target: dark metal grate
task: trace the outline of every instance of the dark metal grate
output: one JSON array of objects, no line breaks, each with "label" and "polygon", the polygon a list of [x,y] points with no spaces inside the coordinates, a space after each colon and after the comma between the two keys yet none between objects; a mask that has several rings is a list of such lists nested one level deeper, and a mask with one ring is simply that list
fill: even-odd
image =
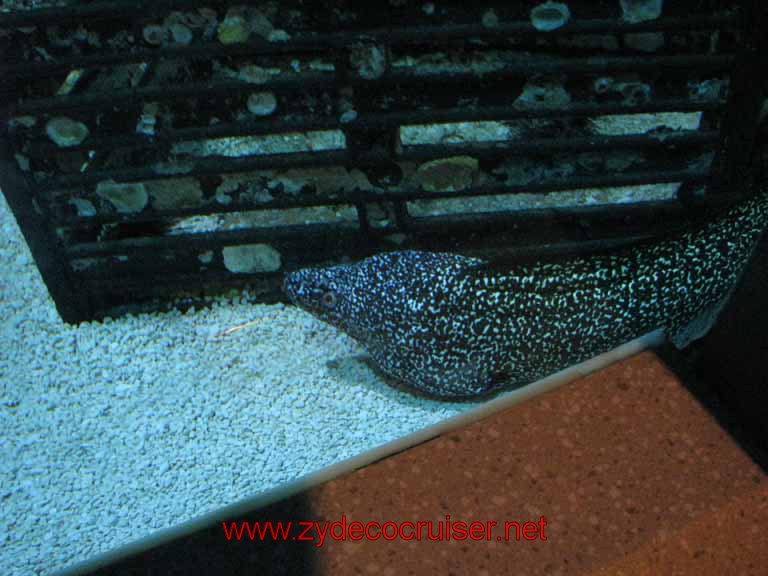
[{"label": "dark metal grate", "polygon": [[[0,77],[13,79],[3,86],[2,186],[63,319],[73,322],[181,302],[191,303],[216,292],[248,285],[261,302],[278,300],[282,271],[305,265],[358,257],[380,250],[413,247],[497,255],[520,250],[547,251],[611,245],[669,228],[688,216],[690,206],[722,204],[728,195],[708,192],[723,189],[750,161],[761,97],[750,81],[760,64],[759,22],[766,22],[760,3],[697,1],[667,3],[661,17],[635,22],[623,15],[619,0],[567,2],[572,17],[562,28],[542,33],[531,24],[532,3],[324,2],[236,3],[168,0],[161,2],[72,2],[69,6],[0,13]],[[593,189],[606,189],[600,204],[549,205],[521,195],[569,190],[600,197]],[[631,196],[632,202],[618,203],[614,187],[679,183],[676,196]],[[62,146],[48,132],[57,117],[71,120],[57,134],[87,126],[88,136]],[[679,128],[638,115],[686,113],[695,125]]]}]

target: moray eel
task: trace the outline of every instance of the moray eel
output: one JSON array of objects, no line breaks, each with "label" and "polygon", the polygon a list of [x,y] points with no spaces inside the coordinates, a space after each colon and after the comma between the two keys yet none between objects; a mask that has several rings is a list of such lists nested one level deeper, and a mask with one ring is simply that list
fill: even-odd
[{"label": "moray eel", "polygon": [[413,251],[383,253],[352,264],[300,270],[286,275],[283,289],[291,301],[322,320],[342,330],[365,346],[375,364],[387,375],[430,396],[449,398],[479,396],[505,388],[519,387],[596,356],[659,328],[680,348],[707,333],[734,288],[768,222],[768,185],[759,192],[716,217],[676,234],[603,253],[536,260],[498,268],[481,260],[456,254]]}]

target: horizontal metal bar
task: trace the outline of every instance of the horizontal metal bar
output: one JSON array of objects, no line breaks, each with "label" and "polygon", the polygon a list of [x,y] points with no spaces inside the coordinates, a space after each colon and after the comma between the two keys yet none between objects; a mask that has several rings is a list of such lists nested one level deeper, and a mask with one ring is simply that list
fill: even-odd
[{"label": "horizontal metal bar", "polygon": [[[466,155],[481,159],[490,159],[513,155],[575,151],[594,151],[636,148],[664,148],[713,145],[718,142],[719,134],[717,130],[645,135],[598,136],[556,139],[536,139],[486,143],[408,146],[394,159],[383,153],[363,154],[357,157],[357,165],[374,165],[394,161],[424,161],[460,155]],[[326,151],[262,155],[233,158],[213,157],[202,158],[185,165],[185,169],[172,174],[161,172],[152,167],[112,169],[55,176],[39,181],[39,188],[46,191],[55,190],[59,192],[73,187],[78,188],[110,179],[120,182],[151,181],[183,177],[216,175],[263,170],[323,166],[346,163],[347,150]]]},{"label": "horizontal metal bar", "polygon": [[[496,71],[447,74],[443,72],[431,74],[423,74],[417,68],[398,70],[389,77],[383,77],[381,82],[389,81],[402,84],[411,83],[422,83],[430,80],[446,84],[476,81],[480,78],[487,81],[515,77],[527,77],[538,74],[599,74],[616,71],[624,73],[633,72],[652,72],[659,73],[678,70],[708,72],[728,70],[733,66],[734,55],[730,54],[704,55],[696,54],[679,56],[644,56],[640,59],[636,56],[603,56],[580,58],[556,58],[526,57],[513,62],[505,63],[504,67]],[[363,84],[361,80],[354,81]]]},{"label": "horizontal metal bar", "polygon": [[[427,244],[445,245],[446,238],[452,244],[461,238],[482,253],[515,253],[538,252],[552,242],[575,241],[579,246],[588,247],[591,240],[599,243],[609,239],[618,244],[627,236],[662,234],[679,229],[680,225],[731,205],[738,198],[738,194],[718,195],[708,193],[695,201],[695,216],[690,206],[675,199],[580,205],[481,212],[436,215],[413,217],[408,223],[408,234]],[[467,234],[475,231],[474,240]],[[491,236],[498,241],[489,242]]]},{"label": "horizontal metal bar", "polygon": [[674,112],[700,112],[721,110],[725,105],[725,100],[701,101],[697,102],[687,99],[663,99],[635,105],[628,105],[621,102],[606,102],[602,103],[582,102],[571,103],[557,108],[547,108],[527,110],[509,106],[479,106],[475,108],[455,108],[443,110],[413,110],[376,114],[361,114],[357,120],[347,125],[354,127],[360,126],[364,129],[383,129],[407,125],[418,125],[461,122],[498,121],[521,119],[567,118],[587,116]]},{"label": "horizontal metal bar", "polygon": [[519,154],[539,154],[574,151],[572,152],[599,151],[634,148],[678,148],[684,146],[698,146],[713,145],[718,142],[719,134],[717,130],[693,130],[677,132],[605,136],[571,137],[505,141],[505,142],[484,142],[472,144],[445,144],[405,146],[399,159],[423,161],[459,155],[466,155],[481,159],[488,159]]},{"label": "horizontal metal bar", "polygon": [[144,102],[170,100],[181,98],[199,98],[248,92],[270,90],[298,90],[308,87],[332,87],[336,79],[334,73],[320,72],[304,72],[300,74],[288,74],[277,76],[262,84],[249,83],[244,81],[208,82],[193,83],[170,86],[157,86],[142,88],[101,91],[91,94],[84,94],[27,100],[15,105],[11,104],[10,115],[51,113],[68,110],[91,109],[102,107],[110,109],[114,106],[126,103],[139,108]]},{"label": "horizontal metal bar", "polygon": [[292,208],[305,208],[321,206],[352,205],[359,202],[451,199],[525,193],[544,193],[602,187],[613,187],[681,182],[702,183],[709,181],[709,172],[704,169],[677,170],[613,174],[597,176],[572,176],[568,178],[514,186],[499,184],[467,189],[460,192],[427,192],[420,189],[414,190],[387,192],[378,192],[372,197],[360,192],[341,193],[328,197],[299,197],[284,201],[278,200],[266,203],[242,203],[235,205],[212,204],[195,208],[159,211],[147,209],[137,214],[113,214],[90,217],[73,216],[57,221],[57,227],[64,228],[123,223],[142,223],[173,220],[193,216]]},{"label": "horizontal metal bar", "polygon": [[[633,203],[530,209],[478,214],[455,214],[439,216],[413,217],[409,223],[409,232],[416,234],[428,233],[449,226],[459,227],[492,225],[496,226],[527,225],[545,222],[559,223],[584,221],[621,221],[627,218],[654,218],[662,214],[664,219],[684,217],[690,212],[676,200],[665,200]],[[315,235],[329,237],[340,234],[349,235],[354,227],[334,223],[252,229],[231,230],[212,233],[179,235],[156,238],[136,238],[100,243],[86,243],[69,246],[66,251],[69,259],[108,256],[114,254],[130,255],[155,250],[201,251],[220,248],[224,246],[263,242],[278,242],[293,238],[307,238]],[[700,203],[705,207],[723,206],[726,202],[723,196],[707,196]],[[395,230],[378,230],[383,235]]]},{"label": "horizontal metal bar", "polygon": [[[377,113],[361,113],[355,121],[343,124],[335,117],[314,115],[275,117],[170,130],[160,131],[150,138],[137,134],[93,135],[77,146],[67,148],[68,151],[97,149],[102,150],[119,147],[140,147],[146,150],[153,146],[191,140],[267,134],[280,134],[324,129],[353,130],[384,130],[397,128],[404,125],[419,125],[454,122],[500,121],[524,118],[560,118],[582,116],[671,112],[693,112],[716,111],[725,106],[725,100],[703,101],[696,102],[689,99],[665,99],[634,105],[627,105],[620,102],[607,102],[603,103],[579,102],[566,105],[561,108],[519,109],[513,105],[468,107],[431,110],[406,110]],[[30,146],[30,154],[32,158],[56,153],[60,149],[51,142],[40,141]]]},{"label": "horizontal metal bar", "polygon": [[[452,24],[352,31],[327,34],[295,34],[286,42],[271,42],[261,39],[254,39],[242,44],[226,45],[216,42],[199,45],[179,46],[168,46],[160,48],[143,48],[127,52],[116,52],[64,57],[52,62],[16,63],[0,66],[0,76],[16,74],[18,78],[40,77],[75,68],[82,68],[141,62],[151,62],[159,59],[228,57],[243,55],[287,54],[304,51],[320,52],[342,49],[361,43],[373,43],[390,45],[413,44],[426,44],[439,42],[464,41],[468,38],[488,39],[541,34],[528,22],[500,23],[497,27],[487,27],[480,24]],[[574,20],[566,26],[547,34],[592,34],[607,33],[705,30],[734,25],[738,20],[731,14],[712,15],[659,19],[633,24],[620,20]],[[0,15],[0,29],[4,18]]]},{"label": "horizontal metal bar", "polygon": [[317,235],[329,237],[342,230],[348,233],[357,229],[356,221],[349,224],[327,223],[317,223],[256,229],[241,229],[195,234],[184,234],[155,237],[142,237],[92,243],[78,243],[65,247],[65,255],[70,259],[118,254],[129,254],[149,250],[205,250],[224,246],[258,242],[275,242],[296,237],[306,237]]},{"label": "horizontal metal bar", "polygon": [[[342,125],[337,117],[315,115],[287,116],[276,115],[272,117],[183,128],[172,130],[158,130],[152,137],[134,133],[101,135],[97,134],[90,136],[80,145],[68,147],[66,151],[87,150],[99,150],[134,147],[149,151],[159,145],[167,145],[178,142],[216,138],[256,135],[275,135],[296,132],[339,129],[356,125],[352,123]],[[30,145],[30,156],[35,157],[55,153],[60,150],[54,143],[40,140]]]},{"label": "horizontal metal bar", "polygon": [[29,10],[19,10],[8,12],[0,12],[0,28],[9,28],[53,24],[61,24],[67,22],[81,22],[86,19],[123,17],[133,19],[138,15],[142,17],[169,11],[208,5],[200,0],[115,0],[106,2],[95,2],[87,4],[74,4],[65,6],[40,8]]},{"label": "horizontal metal bar", "polygon": [[[397,69],[376,80],[348,79],[348,83],[381,89],[387,86],[414,84],[424,85],[425,90],[433,83],[432,88],[437,89],[443,85],[473,82],[479,79],[490,81],[536,74],[570,73],[575,74],[594,74],[620,70],[625,73],[636,71],[653,71],[657,73],[674,70],[709,72],[728,70],[734,62],[733,54],[710,55],[619,57],[561,58],[527,58],[505,64],[503,68],[492,72],[477,71],[448,74],[441,72],[422,73],[417,69]],[[127,102],[136,107],[147,101],[158,101],[188,97],[200,98],[220,94],[232,94],[264,90],[305,90],[309,88],[334,86],[335,73],[303,72],[278,76],[261,85],[244,82],[196,83],[177,86],[168,86],[118,90],[107,92],[28,100],[11,105],[10,115],[35,114],[87,108],[110,107]]]},{"label": "horizontal metal bar", "polygon": [[207,176],[267,169],[313,167],[343,164],[347,158],[347,150],[332,150],[319,152],[305,152],[289,154],[274,154],[233,158],[209,157],[186,163],[174,173],[162,171],[152,167],[113,169],[57,176],[41,181],[39,187],[44,190],[59,189],[73,187],[78,188],[83,185],[92,184],[110,179],[121,182],[158,180],[194,176]]},{"label": "horizontal metal bar", "polygon": [[[255,273],[234,275],[226,270],[214,269],[206,270],[203,283],[199,280],[201,274],[177,271],[169,275],[166,269],[160,268],[150,271],[143,277],[128,273],[120,274],[111,273],[105,274],[97,267],[80,271],[78,275],[88,282],[113,291],[128,292],[147,287],[147,276],[151,277],[151,288],[176,286],[187,288],[195,286],[202,290],[203,284],[214,283],[227,283],[234,280],[263,279],[282,275],[282,273]],[[528,258],[533,254],[544,255],[591,252],[623,246],[653,237],[653,234],[632,234],[634,235],[577,242],[561,242],[517,247],[514,252]],[[417,232],[423,232],[436,226],[430,218],[416,218],[414,224]],[[634,213],[641,212],[645,215],[658,213],[660,207],[645,207],[636,203]],[[671,202],[663,207],[666,211],[684,215],[684,211]],[[526,222],[537,222],[550,218],[537,214],[531,214]],[[463,221],[461,215],[453,220],[458,228],[472,223]],[[497,221],[508,221],[509,215],[498,214]],[[261,241],[260,237],[246,239],[248,243]],[[196,245],[195,250],[221,247],[217,245],[204,248]],[[585,217],[581,216],[568,217],[568,220],[576,220]],[[514,221],[521,221],[519,215],[515,215]],[[349,231],[341,231],[350,236]],[[302,265],[311,265],[308,261]]]},{"label": "horizontal metal bar", "polygon": [[[599,187],[670,183],[677,182],[703,183],[708,181],[709,173],[702,169],[650,173],[620,174],[603,176],[561,179],[529,185],[517,186],[496,185],[457,192],[430,193],[421,191],[408,194],[396,193],[385,193],[368,196],[367,201],[408,201],[422,199],[433,199],[450,198],[454,199],[504,194],[539,193]],[[198,248],[203,249],[222,242],[253,241],[257,238],[242,231],[226,233],[215,233],[219,240],[203,239],[196,235],[179,235],[148,238],[135,238],[106,242],[73,244],[65,248],[68,257],[80,257],[96,255],[105,255],[132,247],[160,249],[167,248],[183,248],[187,245],[185,239],[197,238],[196,242],[203,242]],[[266,229],[258,239],[289,237],[298,227],[283,227]],[[108,223],[108,218],[79,218],[70,224],[88,223]],[[211,208],[206,206],[205,211],[176,211],[173,217],[182,217],[187,212],[191,215],[215,213]],[[324,201],[324,204],[350,204],[355,203],[348,194],[347,198],[342,197]],[[313,224],[306,227],[311,230],[326,226],[336,226],[336,224]],[[136,216],[127,221],[135,222],[139,221]],[[111,222],[119,222],[120,218],[116,217]],[[155,221],[160,217],[155,212]],[[275,230],[281,231],[275,237]],[[323,205],[316,201],[313,205]],[[356,194],[358,202],[361,195]],[[144,219],[146,215],[138,215]]]}]

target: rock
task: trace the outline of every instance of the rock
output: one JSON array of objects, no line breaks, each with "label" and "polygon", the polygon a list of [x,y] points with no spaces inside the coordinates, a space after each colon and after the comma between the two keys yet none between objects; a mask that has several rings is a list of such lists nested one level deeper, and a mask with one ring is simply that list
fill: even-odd
[{"label": "rock", "polygon": [[458,191],[471,187],[479,173],[478,159],[467,156],[457,156],[448,158],[433,160],[420,165],[416,173],[416,180],[424,190],[429,192]]},{"label": "rock", "polygon": [[530,13],[530,19],[533,26],[540,31],[550,31],[555,30],[565,25],[570,20],[570,11],[567,5],[559,2],[545,2],[534,7]]},{"label": "rock", "polygon": [[571,101],[570,95],[566,90],[558,79],[550,77],[536,77],[529,80],[525,85],[522,92],[514,102],[514,106],[521,109],[558,108],[568,105]]},{"label": "rock", "polygon": [[650,86],[642,82],[626,82],[622,83],[616,83],[613,89],[623,96],[623,103],[630,106],[648,103],[651,99],[652,95],[652,91]]},{"label": "rock", "polygon": [[387,63],[386,54],[383,48],[375,45],[365,45],[353,48],[350,57],[350,63],[357,72],[360,77],[368,80],[372,80],[380,78],[386,70]]},{"label": "rock", "polygon": [[243,17],[239,15],[227,15],[223,21],[219,24],[217,32],[217,37],[222,44],[233,44],[246,42],[249,35],[249,31],[247,23]]},{"label": "rock", "polygon": [[499,24],[499,19],[496,13],[493,9],[489,9],[483,13],[481,20],[483,27],[488,28],[496,28]]},{"label": "rock", "polygon": [[96,215],[96,210],[92,202],[86,199],[78,198],[71,198],[69,201],[75,208],[78,216],[83,217],[91,217]]},{"label": "rock", "polygon": [[237,74],[238,79],[242,81],[257,84],[263,84],[270,80],[271,76],[269,70],[255,65],[246,65],[239,70]]},{"label": "rock", "polygon": [[66,95],[72,93],[75,88],[80,80],[84,76],[84,71],[81,69],[76,69],[70,71],[65,79],[60,86],[57,91],[57,95],[60,96]]},{"label": "rock", "polygon": [[136,132],[142,134],[149,136],[155,136],[155,128],[160,108],[158,103],[154,102],[149,102],[144,104],[143,110],[136,127]]},{"label": "rock", "polygon": [[158,180],[149,182],[146,186],[149,194],[152,199],[152,207],[158,210],[169,210],[181,208],[198,206],[202,199],[203,194],[198,180],[194,178],[180,178],[171,180]]},{"label": "rock", "polygon": [[193,37],[192,31],[186,25],[179,23],[174,23],[168,26],[174,42],[178,44],[187,45],[191,44]]},{"label": "rock", "polygon": [[290,36],[285,30],[281,29],[275,29],[270,31],[266,39],[270,42],[286,42],[290,40]]},{"label": "rock", "polygon": [[342,113],[339,118],[340,123],[344,124],[352,122],[356,120],[358,115],[356,110],[351,109]]},{"label": "rock", "polygon": [[604,94],[608,92],[613,89],[614,82],[613,78],[609,77],[599,77],[594,80],[592,85],[593,91],[597,94]]},{"label": "rock", "polygon": [[697,101],[714,101],[720,99],[727,93],[728,87],[728,81],[726,80],[713,78],[699,82],[697,81],[690,81],[688,84],[689,94],[691,98]]},{"label": "rock", "polygon": [[151,24],[143,27],[142,36],[146,42],[151,45],[159,46],[165,43],[168,35],[168,29],[162,26],[155,24]]},{"label": "rock", "polygon": [[30,170],[30,166],[29,159],[24,155],[15,152],[14,156],[19,167],[22,171],[27,172]]},{"label": "rock", "polygon": [[277,102],[275,95],[271,92],[258,92],[250,95],[247,101],[247,109],[253,114],[259,116],[267,116],[272,114],[276,110]]},{"label": "rock", "polygon": [[236,273],[273,272],[280,269],[282,265],[280,253],[270,246],[266,244],[245,244],[247,245],[228,246],[223,248],[222,253],[225,267],[231,272]]},{"label": "rock", "polygon": [[81,122],[65,117],[58,117],[49,120],[46,126],[46,132],[50,139],[59,147],[73,147],[78,145],[84,141],[89,135],[89,131],[86,125]]},{"label": "rock", "polygon": [[148,202],[148,195],[144,183],[117,183],[112,180],[98,182],[96,189],[96,194],[110,202],[119,213],[134,213],[139,212],[144,209]]},{"label": "rock", "polygon": [[37,118],[33,116],[17,116],[9,119],[9,125],[13,127],[22,126],[20,127],[29,128],[34,127],[37,123]]},{"label": "rock", "polygon": [[622,16],[625,21],[632,23],[636,23],[656,19],[661,15],[663,3],[663,0],[619,0],[622,11]]}]

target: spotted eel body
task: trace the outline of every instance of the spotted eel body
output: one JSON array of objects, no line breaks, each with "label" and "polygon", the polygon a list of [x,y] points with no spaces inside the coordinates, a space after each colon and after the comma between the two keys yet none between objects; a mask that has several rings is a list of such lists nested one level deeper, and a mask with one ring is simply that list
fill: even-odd
[{"label": "spotted eel body", "polygon": [[760,192],[697,228],[666,238],[603,254],[524,262],[501,269],[458,254],[406,251],[380,254],[350,265],[303,269],[285,276],[284,290],[292,302],[345,332],[362,344],[385,374],[429,395],[441,397],[472,397],[508,387],[519,387],[596,356],[661,327],[678,348],[705,334],[726,302],[768,222],[768,186]]}]

